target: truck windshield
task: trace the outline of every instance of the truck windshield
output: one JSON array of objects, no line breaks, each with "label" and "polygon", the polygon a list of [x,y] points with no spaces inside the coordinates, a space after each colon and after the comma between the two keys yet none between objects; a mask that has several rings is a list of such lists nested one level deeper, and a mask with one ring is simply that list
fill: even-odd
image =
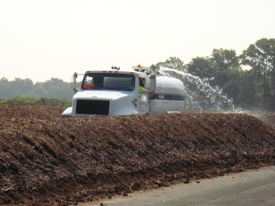
[{"label": "truck windshield", "polygon": [[133,91],[135,87],[135,76],[130,74],[107,73],[106,73],[89,73],[84,76],[82,84],[82,89],[85,90],[92,90],[90,89],[99,90],[118,90],[129,91]]}]

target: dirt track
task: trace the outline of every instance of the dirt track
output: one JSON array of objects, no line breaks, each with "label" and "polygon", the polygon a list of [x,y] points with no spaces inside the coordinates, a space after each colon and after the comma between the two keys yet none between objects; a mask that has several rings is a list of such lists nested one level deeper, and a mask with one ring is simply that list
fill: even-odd
[{"label": "dirt track", "polygon": [[128,193],[135,190],[144,190],[172,184],[178,182],[188,183],[190,180],[222,175],[226,173],[242,171],[248,168],[256,168],[267,165],[274,165],[275,154],[274,150],[275,146],[274,114],[270,113],[263,116],[264,122],[257,118],[244,114],[191,113],[185,114],[158,114],[131,116],[96,116],[72,118],[62,118],[61,114],[65,107],[57,107],[11,104],[0,104],[0,186],[0,204],[53,205],[63,205],[76,204],[81,201],[92,201],[102,197]]}]

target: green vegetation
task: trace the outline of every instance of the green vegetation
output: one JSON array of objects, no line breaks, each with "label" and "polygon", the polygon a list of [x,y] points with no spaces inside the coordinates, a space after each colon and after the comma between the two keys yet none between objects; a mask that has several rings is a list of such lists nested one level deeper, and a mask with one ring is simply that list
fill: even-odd
[{"label": "green vegetation", "polygon": [[32,97],[14,97],[6,100],[0,99],[0,103],[21,103],[28,104],[41,105],[58,106],[71,106],[71,101],[68,100],[63,98],[59,99],[55,98],[47,98],[49,97],[44,98],[36,99]]}]

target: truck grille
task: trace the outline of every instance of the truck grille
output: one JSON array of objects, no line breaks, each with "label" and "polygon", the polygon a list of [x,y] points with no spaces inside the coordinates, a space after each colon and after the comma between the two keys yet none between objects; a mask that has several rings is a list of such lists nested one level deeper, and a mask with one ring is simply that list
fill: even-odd
[{"label": "truck grille", "polygon": [[76,114],[91,114],[104,115],[108,115],[109,113],[109,101],[95,100],[77,100],[76,110]]}]

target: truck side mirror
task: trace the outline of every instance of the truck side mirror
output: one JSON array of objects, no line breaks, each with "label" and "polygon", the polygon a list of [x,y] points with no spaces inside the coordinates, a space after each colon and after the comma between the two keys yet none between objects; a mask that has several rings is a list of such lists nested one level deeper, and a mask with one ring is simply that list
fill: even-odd
[{"label": "truck side mirror", "polygon": [[75,72],[73,75],[73,87],[74,93],[78,92],[78,89],[76,87],[76,79],[78,76],[79,75]]}]

